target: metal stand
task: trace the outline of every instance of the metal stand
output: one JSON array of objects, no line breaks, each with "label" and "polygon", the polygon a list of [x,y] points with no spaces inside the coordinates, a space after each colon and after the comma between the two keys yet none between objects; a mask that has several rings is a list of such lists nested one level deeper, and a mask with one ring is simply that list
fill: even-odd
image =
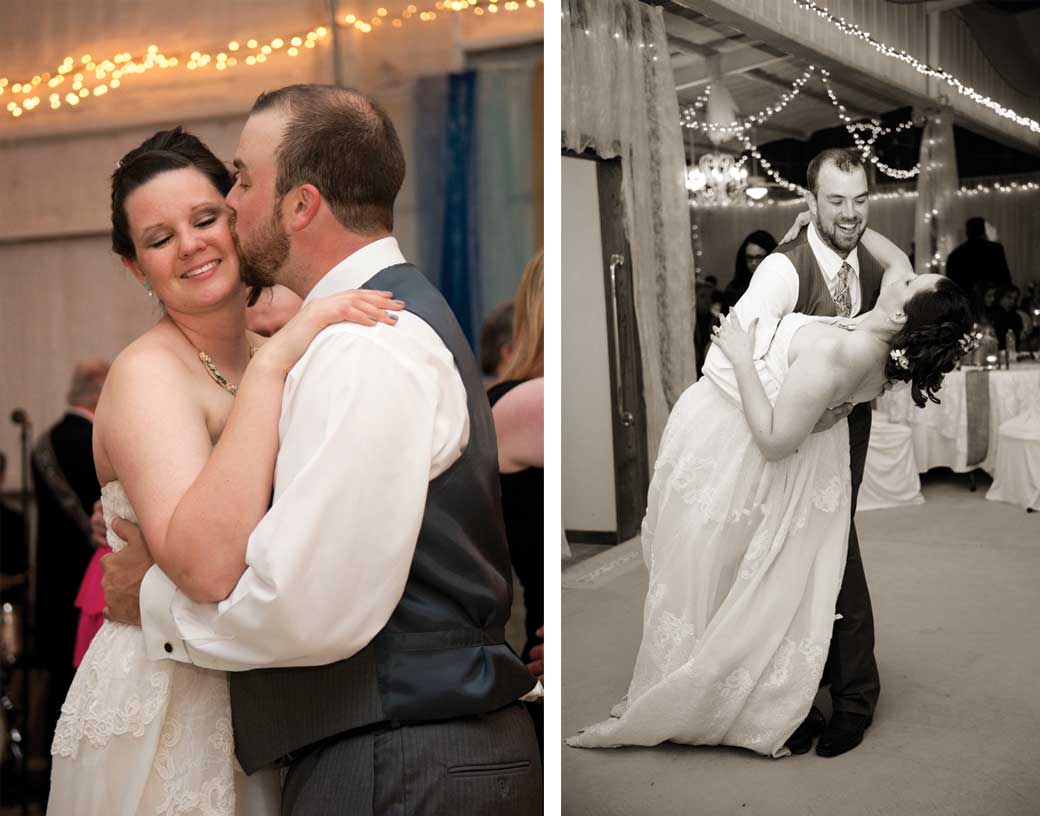
[{"label": "metal stand", "polygon": [[[32,424],[25,409],[15,409],[11,415],[11,421],[20,427],[21,479],[21,503],[24,521],[24,544],[28,559],[28,580],[25,609],[21,621],[21,652],[13,664],[4,667],[3,676],[0,681],[3,685],[0,701],[7,730],[11,755],[17,763],[20,786],[21,812],[24,816],[29,814],[29,779],[26,734],[28,728],[29,702],[31,638],[32,632],[30,621],[36,598],[36,555],[32,543],[30,518],[31,484],[30,458],[32,437]],[[7,694],[7,679],[9,672],[21,670],[22,680],[19,698],[20,712]]]}]

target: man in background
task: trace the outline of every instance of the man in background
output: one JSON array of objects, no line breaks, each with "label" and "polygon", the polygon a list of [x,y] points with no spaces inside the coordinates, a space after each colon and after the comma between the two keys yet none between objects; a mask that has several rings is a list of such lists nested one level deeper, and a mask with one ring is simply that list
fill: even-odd
[{"label": "man in background", "polygon": [[67,398],[68,407],[64,416],[38,439],[32,454],[32,474],[38,514],[37,533],[36,650],[40,666],[49,673],[46,744],[50,744],[62,705],[74,675],[73,652],[78,616],[74,603],[86,568],[94,552],[91,516],[101,495],[92,454],[92,432],[94,413],[110,364],[102,359],[89,359],[76,364]]},{"label": "man in background", "polygon": [[961,287],[971,297],[976,309],[980,309],[983,294],[989,289],[1005,290],[1013,286],[1004,248],[997,241],[997,231],[981,217],[972,217],[965,222],[966,241],[953,250],[947,260],[946,275]]},{"label": "man in background", "polygon": [[509,301],[499,304],[494,308],[482,327],[479,342],[480,363],[485,385],[489,387],[499,382],[502,374],[510,360],[512,352],[511,348],[515,307],[513,302]]}]

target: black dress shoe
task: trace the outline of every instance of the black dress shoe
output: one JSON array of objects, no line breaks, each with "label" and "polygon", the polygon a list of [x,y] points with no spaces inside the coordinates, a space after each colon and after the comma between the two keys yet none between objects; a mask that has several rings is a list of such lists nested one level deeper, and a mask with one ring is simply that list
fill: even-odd
[{"label": "black dress shoe", "polygon": [[826,721],[821,711],[817,707],[812,707],[807,717],[790,736],[785,744],[793,754],[798,755],[806,753],[811,749],[813,740],[823,732],[826,726]]},{"label": "black dress shoe", "polygon": [[834,713],[829,724],[817,743],[816,750],[817,755],[824,757],[835,757],[853,749],[861,743],[865,730],[872,724],[872,715],[859,715],[839,711]]}]

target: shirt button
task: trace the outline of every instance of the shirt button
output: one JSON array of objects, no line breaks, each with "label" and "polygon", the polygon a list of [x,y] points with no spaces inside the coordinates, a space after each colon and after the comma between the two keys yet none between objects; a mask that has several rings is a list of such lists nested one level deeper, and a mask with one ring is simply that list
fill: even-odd
[{"label": "shirt button", "polygon": [[168,642],[164,644],[164,649],[167,653],[171,653],[173,652],[173,648],[171,643]]}]

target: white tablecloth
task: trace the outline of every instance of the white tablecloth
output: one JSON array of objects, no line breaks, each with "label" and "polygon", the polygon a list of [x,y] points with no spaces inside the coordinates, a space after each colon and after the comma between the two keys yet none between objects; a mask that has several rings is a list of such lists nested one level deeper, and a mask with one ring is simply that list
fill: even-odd
[{"label": "white tablecloth", "polygon": [[929,403],[921,410],[912,401],[908,385],[901,385],[878,400],[876,412],[892,422],[908,425],[912,428],[914,453],[918,471],[923,472],[935,467],[946,466],[957,472],[967,472],[978,466],[991,475],[995,472],[996,458],[999,445],[998,429],[1001,423],[1022,413],[1032,406],[1040,403],[1040,364],[1023,362],[1011,368],[989,371],[989,419],[988,450],[983,462],[969,466],[967,462],[968,446],[967,402],[965,385],[966,371],[956,370],[947,375],[942,388],[936,395],[942,402],[938,405]]}]

